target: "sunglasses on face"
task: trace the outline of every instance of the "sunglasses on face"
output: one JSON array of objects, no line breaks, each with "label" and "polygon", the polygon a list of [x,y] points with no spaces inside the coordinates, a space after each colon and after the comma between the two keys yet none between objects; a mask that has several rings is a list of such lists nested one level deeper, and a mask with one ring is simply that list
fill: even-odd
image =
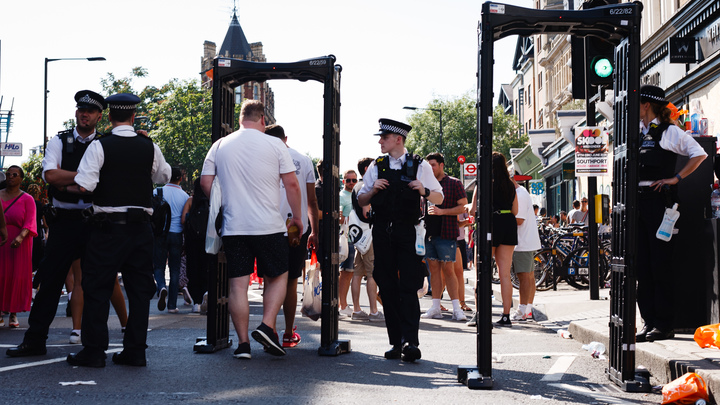
[{"label": "sunglasses on face", "polygon": [[588,201],[587,200],[583,200],[582,203],[588,203]]},{"label": "sunglasses on face", "polygon": [[6,173],[6,177],[19,177],[20,175],[19,173],[13,172],[11,173]]},{"label": "sunglasses on face", "polygon": [[345,182],[356,183],[357,183],[357,179],[345,179]]}]

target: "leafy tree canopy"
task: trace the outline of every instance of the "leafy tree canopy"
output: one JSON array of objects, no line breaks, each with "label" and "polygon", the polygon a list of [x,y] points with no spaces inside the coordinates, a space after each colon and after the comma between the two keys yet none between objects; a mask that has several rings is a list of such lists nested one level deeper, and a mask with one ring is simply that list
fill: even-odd
[{"label": "leafy tree canopy", "polygon": [[[417,154],[423,157],[430,153],[440,151],[440,114],[436,110],[441,109],[443,130],[442,143],[442,152],[445,158],[445,170],[449,175],[460,178],[461,165],[457,161],[458,156],[464,155],[467,163],[477,161],[477,133],[476,129],[477,117],[474,98],[470,92],[460,97],[444,100],[437,98],[433,100],[423,109],[419,109],[409,117],[409,122],[413,127],[407,140],[406,146],[409,152]],[[519,135],[520,125],[516,116],[505,114],[501,106],[497,106],[493,112],[493,150],[503,153],[509,161],[509,148],[522,148],[528,143],[528,135]]]}]

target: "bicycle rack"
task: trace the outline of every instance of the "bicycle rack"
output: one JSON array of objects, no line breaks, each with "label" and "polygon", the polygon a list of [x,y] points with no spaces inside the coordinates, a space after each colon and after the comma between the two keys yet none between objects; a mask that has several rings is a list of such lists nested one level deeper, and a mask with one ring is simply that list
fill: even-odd
[{"label": "bicycle rack", "polygon": [[493,387],[491,359],[491,307],[492,171],[491,163],[492,143],[492,117],[493,91],[481,91],[488,83],[493,83],[494,42],[509,35],[565,34],[577,37],[600,36],[617,45],[615,77],[615,167],[613,226],[613,270],[610,359],[609,378],[629,391],[639,391],[650,387],[634,375],[635,282],[635,257],[634,234],[636,230],[636,211],[635,198],[637,162],[636,156],[639,115],[640,25],[642,6],[639,2],[605,6],[578,11],[531,9],[490,2],[482,4],[481,20],[478,29],[477,117],[478,179],[479,204],[475,214],[479,229],[475,232],[478,303],[477,342],[477,366],[458,366],[458,381],[472,389]]}]

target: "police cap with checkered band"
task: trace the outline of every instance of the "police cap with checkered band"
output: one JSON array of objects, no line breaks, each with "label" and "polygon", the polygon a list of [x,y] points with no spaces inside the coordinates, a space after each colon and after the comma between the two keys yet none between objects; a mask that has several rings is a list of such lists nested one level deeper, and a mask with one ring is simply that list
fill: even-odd
[{"label": "police cap with checkered band", "polygon": [[106,98],[106,102],[107,102],[110,109],[125,110],[134,110],[141,101],[139,97],[133,94],[125,93],[119,93],[113,95]]},{"label": "police cap with checkered band", "polygon": [[107,104],[104,98],[99,94],[89,90],[83,90],[77,92],[74,98],[77,104],[75,108],[82,109],[97,109],[102,111],[107,108]]},{"label": "police cap with checkered band", "polygon": [[378,133],[373,134],[379,136],[387,134],[397,134],[402,136],[406,138],[408,134],[412,128],[410,125],[390,119],[382,118],[379,121],[380,128]]}]

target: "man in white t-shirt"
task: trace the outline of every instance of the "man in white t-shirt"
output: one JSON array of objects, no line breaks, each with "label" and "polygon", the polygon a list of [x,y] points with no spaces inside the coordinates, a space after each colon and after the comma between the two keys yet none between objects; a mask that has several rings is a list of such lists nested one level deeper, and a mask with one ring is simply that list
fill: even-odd
[{"label": "man in white t-shirt", "polygon": [[[303,276],[304,270],[309,248],[314,249],[318,243],[317,231],[319,230],[318,221],[318,208],[315,190],[315,180],[314,166],[310,158],[289,147],[287,148],[296,168],[295,173],[299,182],[302,197],[301,204],[301,219],[306,230],[303,235],[298,246],[290,246],[288,262],[288,278],[286,296],[282,306],[285,320],[285,330],[282,340],[282,346],[286,348],[297,346],[300,342],[301,338],[294,325],[297,303],[297,292],[298,278]],[[287,147],[287,139],[283,128],[279,125],[271,125],[266,127],[265,134],[281,139]],[[285,219],[292,215],[291,208],[286,197],[284,184],[281,188],[281,213]]]},{"label": "man in white t-shirt", "polygon": [[541,249],[541,244],[536,222],[532,220],[535,217],[532,205],[532,200],[530,195],[525,188],[515,183],[518,202],[518,212],[516,219],[518,226],[518,243],[513,254],[513,261],[514,267],[519,283],[519,297],[520,305],[512,317],[512,321],[524,321],[528,319],[532,319],[532,305],[535,293],[534,260],[534,256],[537,250]]},{"label": "man in white t-shirt", "polygon": [[[278,356],[287,354],[278,340],[275,329],[276,317],[286,296],[289,247],[285,233],[290,226],[297,226],[302,234],[305,229],[302,219],[300,186],[295,172],[296,168],[285,144],[281,140],[264,134],[266,125],[263,104],[256,100],[245,100],[241,106],[240,121],[241,129],[215,142],[209,150],[204,163],[201,179],[202,190],[209,195],[216,175],[222,192],[223,225],[221,231],[230,281],[229,302],[230,314],[238,336],[239,345],[233,357],[244,359],[251,359],[248,333],[249,323],[249,306],[247,292],[250,276],[253,272],[256,259],[258,276],[264,278],[263,309],[262,323],[252,333],[253,338],[263,345],[268,353]],[[293,215],[288,226],[280,211],[280,190],[281,180],[285,187],[287,198]]]},{"label": "man in white t-shirt", "polygon": [[588,214],[588,201],[587,197],[583,197],[581,201],[581,205],[580,209],[575,211],[569,218],[571,223],[578,224],[587,224]]}]

